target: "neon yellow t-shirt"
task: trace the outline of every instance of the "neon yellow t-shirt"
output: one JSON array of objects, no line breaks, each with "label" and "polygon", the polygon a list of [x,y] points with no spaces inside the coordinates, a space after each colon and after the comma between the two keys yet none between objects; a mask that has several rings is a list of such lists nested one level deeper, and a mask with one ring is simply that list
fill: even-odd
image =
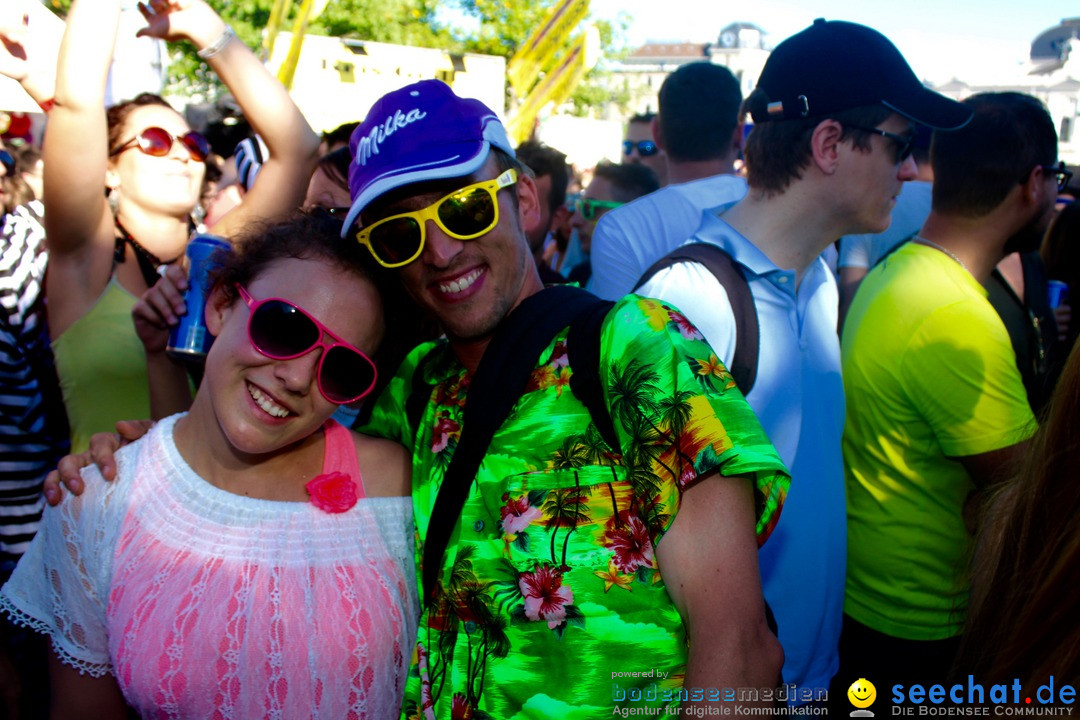
[{"label": "neon yellow t-shirt", "polygon": [[844,612],[859,622],[890,636],[919,640],[945,639],[961,633],[967,605],[967,570],[972,539],[962,520],[963,503],[975,486],[958,457],[974,455],[1014,445],[1030,436],[1036,428],[1006,329],[987,299],[987,291],[957,262],[934,248],[909,242],[866,277],[850,309],[841,347],[847,412],[843,443],[848,501],[848,569]]}]

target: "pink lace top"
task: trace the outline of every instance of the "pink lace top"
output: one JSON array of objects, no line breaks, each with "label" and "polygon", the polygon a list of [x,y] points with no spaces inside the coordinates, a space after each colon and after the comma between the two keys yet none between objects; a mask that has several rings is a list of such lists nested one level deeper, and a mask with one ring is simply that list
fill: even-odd
[{"label": "pink lace top", "polygon": [[404,497],[364,498],[350,431],[329,421],[323,472],[345,472],[357,480],[362,498],[348,512],[329,514],[306,502],[277,502],[234,495],[206,483],[183,461],[172,440],[176,416],[159,423],[148,436],[117,453],[119,480],[106,484],[95,469],[84,471],[86,493],[47,510],[40,531],[9,582],[0,591],[0,607],[17,620],[51,636],[54,649],[65,662],[91,675],[114,674],[127,701],[145,718],[372,718],[380,720],[398,716],[417,616],[410,499]]}]

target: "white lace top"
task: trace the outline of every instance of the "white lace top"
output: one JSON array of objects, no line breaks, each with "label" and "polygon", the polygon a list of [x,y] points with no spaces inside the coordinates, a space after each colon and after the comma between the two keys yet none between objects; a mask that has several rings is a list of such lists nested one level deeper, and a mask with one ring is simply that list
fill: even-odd
[{"label": "white lace top", "polygon": [[[398,716],[417,617],[410,499],[402,497],[361,498],[350,511],[330,515],[307,502],[278,502],[233,495],[204,481],[183,461],[172,440],[176,416],[159,423],[148,436],[117,453],[118,480],[107,484],[95,469],[85,470],[86,492],[46,511],[40,531],[9,582],[0,591],[0,607],[17,620],[51,636],[54,649],[65,662],[92,675],[114,674],[126,699],[145,718],[372,718],[380,720]],[[331,460],[331,437],[350,443],[347,456],[356,462],[347,430],[330,422],[327,427],[327,461]],[[324,466],[324,472],[349,468]]]}]

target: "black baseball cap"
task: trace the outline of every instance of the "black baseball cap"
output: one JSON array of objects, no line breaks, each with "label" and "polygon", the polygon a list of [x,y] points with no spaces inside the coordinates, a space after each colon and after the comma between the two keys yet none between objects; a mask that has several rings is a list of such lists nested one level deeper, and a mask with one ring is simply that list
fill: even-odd
[{"label": "black baseball cap", "polygon": [[927,88],[918,79],[898,49],[884,35],[866,26],[848,22],[817,19],[810,27],[783,41],[773,50],[764,67],[756,87],[768,96],[750,108],[755,124],[776,120],[820,117],[848,109],[881,103],[910,120],[935,129],[948,130],[960,128],[971,119],[972,109]]}]

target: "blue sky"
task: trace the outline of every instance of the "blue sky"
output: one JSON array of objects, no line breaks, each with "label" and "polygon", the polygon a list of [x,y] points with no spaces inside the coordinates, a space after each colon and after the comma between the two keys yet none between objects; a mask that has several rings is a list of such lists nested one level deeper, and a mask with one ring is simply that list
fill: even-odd
[{"label": "blue sky", "polygon": [[890,37],[908,59],[917,74],[935,82],[944,82],[955,76],[972,81],[996,78],[1005,81],[1004,74],[1014,74],[1027,58],[1032,39],[1064,18],[1080,16],[1080,4],[1074,0],[917,0],[748,0],[736,3],[729,0],[592,0],[591,7],[594,16],[612,17],[621,10],[632,18],[628,36],[633,45],[653,40],[715,41],[721,28],[732,21],[754,22],[767,32],[767,41],[773,45],[809,24],[816,17],[854,21],[874,27]]}]

